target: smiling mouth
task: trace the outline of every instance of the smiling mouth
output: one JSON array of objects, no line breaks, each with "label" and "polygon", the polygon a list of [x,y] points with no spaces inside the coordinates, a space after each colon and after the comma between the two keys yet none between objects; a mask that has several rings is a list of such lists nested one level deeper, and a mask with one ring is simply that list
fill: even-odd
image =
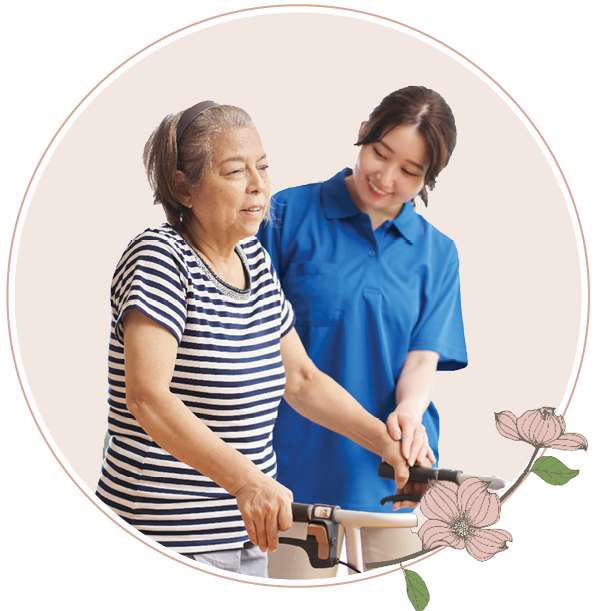
[{"label": "smiling mouth", "polygon": [[263,210],[263,208],[259,206],[255,206],[257,207],[253,207],[241,210],[244,212],[259,212]]},{"label": "smiling mouth", "polygon": [[385,196],[391,194],[388,192],[384,191],[376,186],[370,179],[367,179],[368,181],[369,186],[374,193],[380,196]]}]

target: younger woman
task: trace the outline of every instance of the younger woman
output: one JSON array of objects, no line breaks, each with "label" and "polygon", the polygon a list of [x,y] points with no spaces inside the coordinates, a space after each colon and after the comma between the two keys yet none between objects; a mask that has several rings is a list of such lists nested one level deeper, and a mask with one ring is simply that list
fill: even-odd
[{"label": "younger woman", "polygon": [[[360,149],[355,169],[344,169],[326,182],[290,188],[275,195],[276,222],[261,227],[258,237],[270,254],[284,291],[296,314],[296,329],[313,363],[339,383],[372,414],[386,423],[392,438],[402,440],[402,452],[409,465],[438,462],[439,416],[430,398],[435,371],[461,369],[467,364],[460,298],[458,254],[454,243],[414,211],[417,195],[427,205],[427,188],[433,189],[437,175],[447,165],[456,142],[455,118],[441,95],[423,87],[406,87],[387,96],[360,127],[357,145]],[[280,406],[273,441],[279,460],[278,480],[293,492],[296,502],[336,504],[351,510],[390,511],[379,499],[392,494],[392,484],[377,477],[378,457],[338,435],[303,419],[284,400]],[[364,560],[369,562],[396,558],[420,549],[419,537],[403,530],[363,529]],[[283,546],[269,569],[271,578],[314,578],[331,575],[327,570],[313,571],[300,551]],[[412,505],[398,503],[395,508]]]}]

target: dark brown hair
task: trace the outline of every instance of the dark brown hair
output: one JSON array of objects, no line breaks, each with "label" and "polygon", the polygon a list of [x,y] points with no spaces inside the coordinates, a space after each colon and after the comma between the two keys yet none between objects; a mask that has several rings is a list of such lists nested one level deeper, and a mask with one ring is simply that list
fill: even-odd
[{"label": "dark brown hair", "polygon": [[433,190],[438,175],[448,163],[456,143],[456,129],[454,117],[449,106],[439,94],[423,86],[409,86],[389,94],[373,111],[364,125],[361,134],[361,138],[356,142],[357,146],[378,142],[391,130],[401,125],[414,125],[425,141],[429,160],[425,178],[425,184],[419,195],[427,207],[428,198],[426,188]]},{"label": "dark brown hair", "polygon": [[168,115],[153,132],[144,147],[143,160],[149,182],[154,192],[154,203],[162,205],[169,223],[175,228],[184,227],[188,221],[190,210],[182,204],[176,186],[176,170],[182,171],[186,178],[185,186],[191,194],[198,189],[212,161],[213,141],[216,135],[230,129],[248,127],[254,127],[252,120],[245,111],[235,106],[218,105],[205,111],[190,123],[177,144],[177,128],[179,120],[184,111],[174,115]]}]

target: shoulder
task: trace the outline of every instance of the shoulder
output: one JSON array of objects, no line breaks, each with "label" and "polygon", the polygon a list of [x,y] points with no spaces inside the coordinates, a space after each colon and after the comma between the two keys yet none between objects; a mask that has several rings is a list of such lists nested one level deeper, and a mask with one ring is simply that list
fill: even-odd
[{"label": "shoulder", "polygon": [[429,249],[432,254],[437,256],[440,261],[447,261],[451,263],[458,260],[458,250],[455,241],[439,230],[433,225],[424,219],[424,217],[417,213],[416,218],[419,228],[419,242]]},{"label": "shoulder", "polygon": [[302,185],[288,188],[280,191],[274,195],[274,199],[278,201],[287,201],[302,198],[306,198],[314,194],[318,194],[326,182],[316,182]]},{"label": "shoulder", "polygon": [[132,250],[142,247],[155,248],[161,250],[174,252],[180,254],[186,249],[187,245],[183,238],[169,225],[166,223],[156,228],[149,228],[142,232],[129,242],[126,252]]},{"label": "shoulder", "polygon": [[267,251],[263,246],[257,236],[251,236],[239,242],[238,245],[244,254],[251,269],[257,268],[261,266],[266,266],[269,270],[272,266],[270,257]]},{"label": "shoulder", "polygon": [[191,257],[190,249],[184,240],[171,226],[166,223],[157,228],[148,228],[130,241],[121,258],[116,270],[116,275],[126,266],[130,265],[135,261],[144,260],[153,262],[161,267],[172,268],[177,267],[182,273],[187,267],[187,259]]},{"label": "shoulder", "polygon": [[300,218],[309,212],[309,210],[316,207],[321,198],[322,190],[325,184],[324,182],[312,183],[285,189],[275,194],[272,199],[272,217],[271,222],[278,222],[282,220],[286,217],[291,218]]}]

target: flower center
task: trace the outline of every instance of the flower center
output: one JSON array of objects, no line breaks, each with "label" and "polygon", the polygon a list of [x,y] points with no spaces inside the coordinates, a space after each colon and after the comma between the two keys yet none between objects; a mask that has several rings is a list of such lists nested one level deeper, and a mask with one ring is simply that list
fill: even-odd
[{"label": "flower center", "polygon": [[456,535],[462,538],[466,538],[470,531],[470,528],[468,523],[465,519],[461,519],[453,525],[453,530]]}]

